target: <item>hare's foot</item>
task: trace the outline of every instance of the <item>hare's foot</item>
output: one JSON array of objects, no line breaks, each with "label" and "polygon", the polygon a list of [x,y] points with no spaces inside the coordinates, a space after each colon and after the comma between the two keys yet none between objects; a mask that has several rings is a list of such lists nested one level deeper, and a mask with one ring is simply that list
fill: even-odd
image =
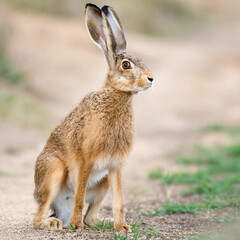
[{"label": "hare's foot", "polygon": [[34,221],[34,228],[39,229],[50,230],[54,231],[58,230],[62,230],[62,221],[53,217],[49,217],[49,218],[38,220],[40,221]]},{"label": "hare's foot", "polygon": [[82,215],[77,213],[76,213],[72,215],[70,220],[69,225],[76,229],[78,231],[79,231],[83,230],[83,226]]},{"label": "hare's foot", "polygon": [[83,225],[80,221],[76,221],[70,220],[69,226],[70,225],[71,226],[78,231],[82,231],[83,229]]},{"label": "hare's foot", "polygon": [[94,226],[96,226],[98,222],[100,222],[109,223],[109,222],[113,224],[114,223],[114,219],[112,218],[98,218],[100,217],[90,218],[88,217],[84,219],[84,224]]},{"label": "hare's foot", "polygon": [[121,232],[129,232],[131,229],[132,228],[128,225],[124,223],[120,223],[122,224],[114,224],[114,227],[116,231]]},{"label": "hare's foot", "polygon": [[88,216],[84,218],[84,224],[94,226],[96,226],[97,223],[102,221],[102,219],[98,217],[88,217]]}]

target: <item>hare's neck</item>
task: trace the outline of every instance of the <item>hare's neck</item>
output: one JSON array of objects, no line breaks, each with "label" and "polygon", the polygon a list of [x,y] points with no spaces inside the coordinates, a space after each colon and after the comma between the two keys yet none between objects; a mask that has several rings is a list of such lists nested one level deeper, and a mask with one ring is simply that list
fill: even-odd
[{"label": "hare's neck", "polygon": [[126,92],[117,90],[111,87],[108,87],[103,89],[105,103],[110,111],[111,111],[111,108],[114,112],[118,111],[121,112],[122,110],[126,110],[126,108],[131,108],[132,104],[132,100],[133,94],[132,92]]}]

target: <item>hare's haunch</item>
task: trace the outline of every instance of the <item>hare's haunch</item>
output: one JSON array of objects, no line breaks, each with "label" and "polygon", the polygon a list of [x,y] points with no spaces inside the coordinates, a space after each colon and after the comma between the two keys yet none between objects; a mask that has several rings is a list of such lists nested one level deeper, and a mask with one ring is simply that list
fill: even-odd
[{"label": "hare's haunch", "polygon": [[[136,93],[151,87],[153,79],[150,72],[140,59],[126,55],[126,42],[122,26],[116,13],[110,6],[105,6],[101,9],[94,5],[87,3],[85,13],[86,25],[92,40],[101,48],[108,64],[109,70],[105,84],[101,91],[89,94],[82,101],[51,134],[44,148],[38,157],[35,168],[35,189],[34,196],[38,204],[38,210],[34,222],[34,228],[53,230],[61,229],[69,224],[79,230],[83,229],[83,223],[94,225],[99,221],[98,212],[101,203],[110,187],[112,193],[114,221],[114,226],[117,231],[131,230],[124,220],[121,177],[123,164],[131,149],[133,141],[132,97]],[[82,213],[85,202],[90,203],[83,220]],[[48,216],[51,209],[52,215]]]}]

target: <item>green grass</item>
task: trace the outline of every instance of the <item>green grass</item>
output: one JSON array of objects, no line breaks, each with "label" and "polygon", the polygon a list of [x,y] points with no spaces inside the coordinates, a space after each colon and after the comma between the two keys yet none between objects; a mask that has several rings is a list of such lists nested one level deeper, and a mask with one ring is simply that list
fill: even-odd
[{"label": "green grass", "polygon": [[137,240],[141,237],[142,239],[144,236],[144,239],[155,238],[159,239],[160,237],[164,237],[153,227],[151,227],[147,228],[143,226],[140,222],[137,222],[133,224],[131,228],[131,233],[129,233],[129,234],[131,238],[129,238],[126,236],[122,234],[114,232],[113,239],[118,240],[126,240],[130,239]]},{"label": "green grass", "polygon": [[216,199],[211,199],[205,200],[201,202],[189,202],[191,203],[174,202],[163,204],[162,208],[157,208],[147,212],[143,212],[142,215],[147,216],[161,216],[169,214],[174,214],[187,213],[196,214],[204,211],[219,210],[229,207],[234,208],[239,208],[240,206],[240,199],[235,199],[221,200],[214,198]]},{"label": "green grass", "polygon": [[[0,121],[4,121],[12,124],[16,124],[28,127],[32,127],[43,128],[47,127],[46,117],[43,110],[37,102],[31,95],[30,93],[24,90],[25,84],[25,78],[23,74],[18,70],[14,68],[4,49],[6,44],[7,40],[0,40]],[[1,28],[0,32],[2,32]]]},{"label": "green grass", "polygon": [[28,127],[45,128],[47,125],[47,119],[43,110],[35,99],[28,94],[23,91],[20,91],[20,89],[13,89],[8,86],[0,86],[0,120],[3,121]]},{"label": "green grass", "polygon": [[222,156],[218,151],[213,151],[213,150],[209,152],[207,149],[202,147],[196,146],[193,150],[193,154],[190,156],[178,156],[176,160],[176,163],[180,164],[191,165],[191,164],[198,165],[203,165],[214,164],[212,165],[218,164]]},{"label": "green grass", "polygon": [[4,51],[2,47],[0,47],[0,82],[3,81],[4,81],[10,84],[17,84],[21,83],[24,79],[23,74],[21,73],[13,67],[9,59]]},{"label": "green grass", "polygon": [[239,182],[238,176],[235,176],[235,178],[227,177],[218,181],[211,180],[207,181],[201,181],[194,185],[189,187],[189,188],[181,193],[184,195],[189,195],[198,194],[202,195],[206,198],[213,196],[225,198],[229,197],[238,197],[240,193],[239,189],[237,188],[236,183],[240,183]]},{"label": "green grass", "polygon": [[184,164],[193,164],[197,165],[201,167],[201,169],[197,171],[192,173],[188,172],[178,172],[170,174],[165,174],[160,171],[154,171],[149,173],[149,178],[154,179],[158,179],[162,180],[166,184],[187,184],[189,185],[188,189],[183,194],[201,194],[219,196],[223,197],[226,196],[240,196],[240,192],[236,185],[240,183],[240,144],[231,144],[233,145],[218,147],[214,149],[205,149],[198,152],[198,154],[192,157],[186,157],[178,158],[178,163],[180,162]]},{"label": "green grass", "polygon": [[234,145],[230,145],[224,148],[224,150],[229,157],[239,157],[240,159],[240,144],[232,144]]},{"label": "green grass", "polygon": [[[149,178],[162,181],[165,185],[174,184],[183,184],[186,186],[184,191],[181,194],[185,196],[190,195],[196,195],[200,196],[201,202],[181,203],[171,203],[163,204],[162,208],[156,209],[142,214],[150,216],[180,213],[198,213],[203,211],[218,210],[228,208],[232,208],[239,212],[240,204],[240,146],[239,142],[234,139],[232,144],[224,146],[219,146],[208,148],[199,146],[195,147],[190,155],[178,157],[176,161],[178,164],[189,165],[194,165],[199,168],[197,171],[193,172],[186,171],[176,172],[170,174],[166,174],[158,170],[153,171],[149,173]],[[204,130],[206,131],[223,131],[227,134],[233,131],[237,132],[238,127],[225,126],[221,125],[214,125]]]},{"label": "green grass", "polygon": [[78,231],[73,227],[71,223],[68,223],[70,224],[66,227],[68,228],[73,232],[74,232]]},{"label": "green grass", "polygon": [[0,177],[8,176],[9,174],[6,172],[0,171]]},{"label": "green grass", "polygon": [[204,179],[208,179],[209,177],[206,172],[202,171],[199,171],[195,173],[182,172],[178,172],[170,174],[164,174],[160,171],[153,171],[149,173],[149,178],[152,179],[161,179],[164,183],[169,184],[192,184],[197,183],[201,180]]},{"label": "green grass", "polygon": [[[148,238],[157,238],[161,236],[154,227],[145,228],[140,222],[135,222],[131,227],[131,233],[128,234],[132,237],[130,238],[128,238],[125,234],[114,232],[113,239],[120,240],[127,240],[129,239],[138,240],[140,236],[144,236]],[[113,223],[110,221],[102,220],[104,221],[100,221],[94,226],[88,225],[88,226],[91,230],[95,230],[103,232],[108,232],[113,230]],[[72,229],[71,226],[68,228]]]},{"label": "green grass", "polygon": [[150,211],[146,213],[142,213],[142,215],[147,216],[162,216],[168,214],[185,213],[198,213],[200,210],[200,206],[199,204],[195,202],[187,203],[176,203],[172,202],[172,203],[163,204],[162,208],[158,209],[154,209],[154,210],[150,212]]},{"label": "green grass", "polygon": [[140,222],[136,222],[136,223],[132,225],[131,230],[133,234],[133,239],[136,240],[137,240],[140,234],[141,229],[141,225]]},{"label": "green grass", "polygon": [[[131,230],[132,239],[135,240],[137,240],[138,239],[140,235],[144,235],[148,237],[159,237],[160,235],[153,227],[149,229],[144,227],[139,223],[141,222],[137,222],[132,225]],[[88,225],[88,226],[91,230],[95,230],[103,232],[110,231],[114,230],[113,229],[113,225],[111,221],[107,221],[103,220],[104,221],[100,221],[94,226]],[[127,239],[127,237],[126,236],[115,232],[113,238],[116,239]]]},{"label": "green grass", "polygon": [[113,223],[110,221],[108,221],[104,219],[103,220],[98,222],[95,226],[88,225],[89,228],[93,230],[101,231],[102,232],[111,231],[113,228]]},{"label": "green grass", "polygon": [[115,232],[113,236],[113,239],[116,240],[128,240],[126,236],[119,233]]},{"label": "green grass", "polygon": [[207,165],[212,165],[215,167],[216,165],[223,164],[229,160],[231,161],[240,158],[240,148],[239,139],[238,139],[231,144],[226,146],[219,146],[209,149],[205,147],[199,146],[195,146],[190,156],[181,156],[177,157],[176,162],[176,163],[180,164],[191,165],[202,165],[200,166]]},{"label": "green grass", "polygon": [[159,233],[157,231],[154,227],[152,227],[148,229],[144,227],[142,228],[144,232],[144,233],[147,238],[157,238],[162,237],[164,236]]},{"label": "green grass", "polygon": [[207,125],[201,128],[201,132],[205,133],[212,132],[221,132],[226,133],[231,135],[240,134],[240,127],[234,126],[230,126],[224,125],[220,123],[213,123],[208,125]]}]

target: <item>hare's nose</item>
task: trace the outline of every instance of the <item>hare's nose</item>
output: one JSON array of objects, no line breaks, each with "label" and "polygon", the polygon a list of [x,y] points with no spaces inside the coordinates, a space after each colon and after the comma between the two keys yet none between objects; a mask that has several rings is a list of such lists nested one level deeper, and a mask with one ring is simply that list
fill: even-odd
[{"label": "hare's nose", "polygon": [[153,78],[149,77],[147,77],[150,82],[154,81],[153,80]]}]

